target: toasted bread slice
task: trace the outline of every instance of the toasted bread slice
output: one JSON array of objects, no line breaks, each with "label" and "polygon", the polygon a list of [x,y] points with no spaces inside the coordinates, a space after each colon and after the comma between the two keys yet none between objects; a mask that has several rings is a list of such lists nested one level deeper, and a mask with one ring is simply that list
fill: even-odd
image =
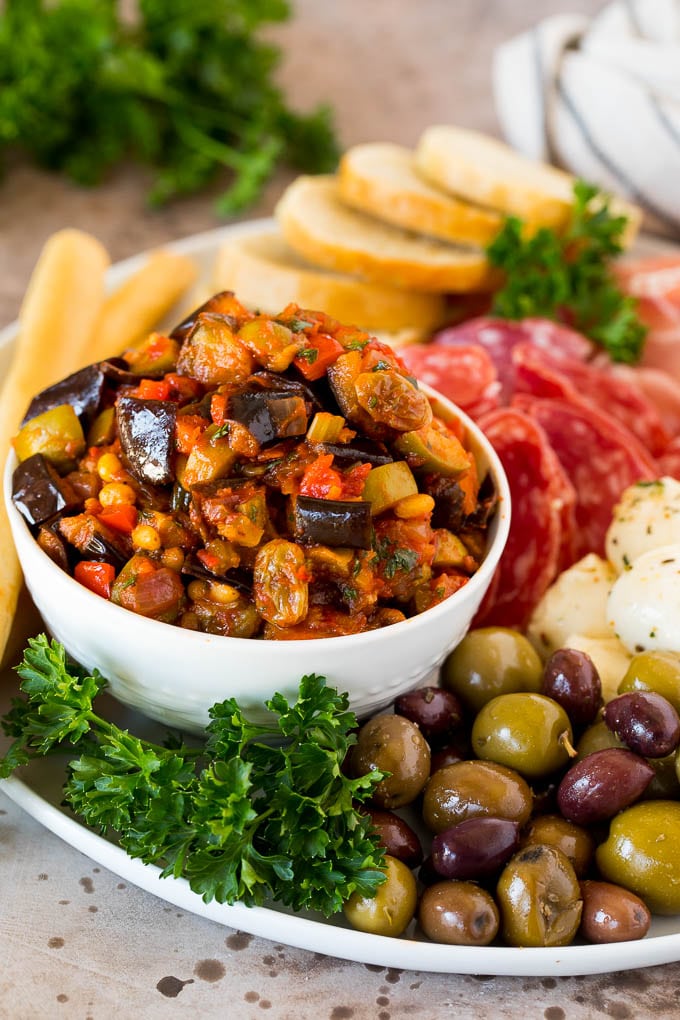
[{"label": "toasted bread slice", "polygon": [[444,300],[441,295],[410,292],[311,266],[293,251],[279,234],[268,228],[263,232],[232,237],[223,244],[217,256],[214,271],[214,288],[232,290],[246,306],[271,314],[279,312],[292,301],[304,308],[321,310],[344,323],[357,325],[370,332],[395,333],[395,343],[403,335],[408,343],[426,337],[443,322],[445,313]]},{"label": "toasted bread slice", "polygon": [[340,199],[337,179],[332,176],[300,176],[288,187],[278,204],[276,214],[282,234],[288,243],[299,255],[318,266],[354,275],[390,286],[428,292],[464,292],[489,288],[493,283],[493,275],[482,250],[455,246],[400,230],[345,205]]},{"label": "toasted bread slice", "polygon": [[567,224],[573,199],[573,177],[568,173],[522,156],[500,141],[480,133],[451,126],[430,126],[421,137],[415,150],[415,165],[426,180],[454,195],[504,213],[520,216],[531,226],[544,226],[560,229]]},{"label": "toasted bread slice", "polygon": [[416,170],[413,152],[405,147],[388,143],[360,144],[348,150],[341,159],[339,170],[339,193],[342,200],[347,204],[393,225],[452,243],[484,247],[492,241],[502,226],[504,217],[496,212],[457,198],[427,182]]}]

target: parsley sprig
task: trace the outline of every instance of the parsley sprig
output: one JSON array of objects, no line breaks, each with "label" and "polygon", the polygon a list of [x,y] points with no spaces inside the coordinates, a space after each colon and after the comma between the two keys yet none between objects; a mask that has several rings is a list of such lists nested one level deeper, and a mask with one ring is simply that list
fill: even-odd
[{"label": "parsley sprig", "polygon": [[532,236],[524,236],[522,220],[511,216],[487,250],[490,263],[504,271],[505,283],[495,294],[492,309],[495,314],[512,320],[532,316],[553,318],[579,330],[606,349],[613,361],[633,363],[641,357],[646,329],[637,316],[635,299],[621,291],[611,270],[611,260],[623,251],[623,237],[627,221],[625,216],[612,214],[608,197],[583,181],[574,184],[574,204],[570,222],[563,234],[547,228],[538,229]]},{"label": "parsley sprig", "polygon": [[218,201],[218,211],[227,216],[254,203],[276,166],[283,160],[306,172],[332,171],[338,156],[329,110],[324,106],[305,116],[291,111],[273,78],[280,51],[257,37],[262,24],[287,20],[291,11],[287,0],[138,0],[135,19],[122,18],[117,0],[7,0],[0,10],[0,159],[10,147],[18,147],[38,163],[89,186],[98,183],[108,170],[127,157],[149,165],[155,175],[148,198],[154,206],[203,188],[226,171],[230,184]]},{"label": "parsley sprig", "polygon": [[0,776],[5,777],[22,764],[56,750],[71,753],[64,793],[67,804],[98,831],[114,830],[122,847],[133,857],[162,867],[162,876],[184,877],[204,901],[262,903],[271,898],[297,910],[312,909],[330,916],[355,890],[370,897],[384,880],[383,854],[370,830],[370,821],[354,807],[366,800],[383,775],[376,771],[352,781],[340,769],[349,747],[355,742],[356,717],[348,709],[347,695],[339,694],[316,674],[301,678],[297,700],[292,705],[279,693],[266,703],[273,721],[264,725],[247,720],[234,698],[213,706],[205,744],[193,749],[175,738],[162,747],[133,735],[97,715],[92,703],[107,683],[96,670],[90,675],[67,661],[64,647],[42,635],[30,640],[18,670],[25,698],[16,698],[2,726],[15,740],[0,763]]}]

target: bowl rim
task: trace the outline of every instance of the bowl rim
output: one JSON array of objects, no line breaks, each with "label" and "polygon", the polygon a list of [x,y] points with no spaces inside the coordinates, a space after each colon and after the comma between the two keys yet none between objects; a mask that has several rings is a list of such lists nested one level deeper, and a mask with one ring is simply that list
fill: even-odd
[{"label": "bowl rim", "polygon": [[[39,546],[26,521],[14,505],[11,493],[13,472],[18,462],[14,451],[11,447],[4,468],[3,490],[5,509],[10,519],[16,551],[21,564],[21,555],[14,536],[16,528],[32,545],[32,553],[40,558],[41,564],[70,599],[85,598],[92,611],[117,614],[128,631],[140,629],[140,635],[149,628],[148,641],[165,636],[165,641],[181,640],[197,647],[219,641],[225,641],[225,653],[228,646],[252,649],[252,655],[268,657],[276,650],[277,654],[294,655],[304,648],[321,652],[359,644],[368,647],[382,640],[388,632],[395,640],[408,629],[410,634],[441,619],[445,620],[456,606],[457,591],[433,607],[389,626],[352,634],[313,638],[286,639],[277,641],[254,638],[233,637],[190,630],[140,615],[110,602],[91,592],[58,566]],[[446,417],[455,417],[464,425],[473,454],[484,461],[485,475],[491,472],[497,489],[498,505],[491,525],[495,531],[483,561],[460,592],[467,594],[483,586],[482,599],[489,586],[507,543],[511,518],[511,500],[509,482],[497,453],[478,425],[456,405],[427,384],[419,381],[418,385]],[[290,650],[282,653],[281,646]]]}]

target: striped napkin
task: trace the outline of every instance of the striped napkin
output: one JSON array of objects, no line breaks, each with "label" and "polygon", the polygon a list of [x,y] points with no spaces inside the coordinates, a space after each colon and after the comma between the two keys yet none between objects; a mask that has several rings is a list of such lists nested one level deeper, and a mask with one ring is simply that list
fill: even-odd
[{"label": "striped napkin", "polygon": [[528,156],[558,165],[603,188],[629,197],[645,211],[647,227],[680,238],[680,0],[618,0],[609,4],[593,19],[569,13],[547,18],[499,47],[494,56],[493,73],[495,100],[502,129],[510,145]]}]

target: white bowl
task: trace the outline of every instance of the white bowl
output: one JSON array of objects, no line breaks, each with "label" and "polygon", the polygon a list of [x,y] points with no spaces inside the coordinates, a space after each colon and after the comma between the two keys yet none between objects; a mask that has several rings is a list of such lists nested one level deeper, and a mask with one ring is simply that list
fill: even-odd
[{"label": "white bowl", "polygon": [[4,491],[12,532],[27,587],[49,631],[87,669],[97,668],[109,681],[111,693],[120,701],[163,723],[197,733],[209,722],[208,708],[228,697],[235,697],[248,715],[263,716],[262,703],[278,691],[294,699],[301,675],[319,673],[338,690],[348,692],[351,707],[360,718],[387,707],[398,695],[422,683],[466,633],[488,587],[506,542],[510,520],[510,493],[505,473],[490,443],[467,415],[423,385],[443,417],[455,416],[463,421],[482,476],[490,470],[500,500],[489,530],[488,547],[482,565],[466,585],[443,602],[418,615],[385,628],[355,635],[279,642],[218,636],[191,631],[140,616],[96,596],[64,572],[41,550],[11,499],[11,477],[17,461],[11,453],[5,469]]}]

